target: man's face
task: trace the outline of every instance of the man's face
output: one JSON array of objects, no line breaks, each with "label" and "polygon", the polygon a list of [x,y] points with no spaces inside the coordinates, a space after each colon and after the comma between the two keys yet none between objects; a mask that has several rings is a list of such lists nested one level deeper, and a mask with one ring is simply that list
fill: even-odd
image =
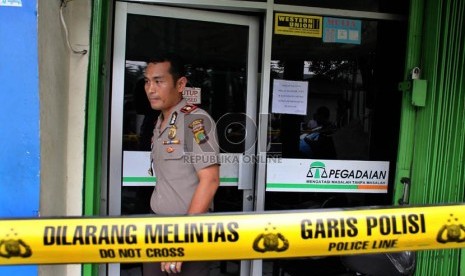
[{"label": "man's face", "polygon": [[150,63],[147,65],[144,77],[145,81],[145,90],[149,101],[152,108],[156,110],[166,111],[178,104],[187,81],[185,77],[181,77],[175,82],[172,75],[169,72],[171,64],[168,62],[162,62],[160,63]]}]

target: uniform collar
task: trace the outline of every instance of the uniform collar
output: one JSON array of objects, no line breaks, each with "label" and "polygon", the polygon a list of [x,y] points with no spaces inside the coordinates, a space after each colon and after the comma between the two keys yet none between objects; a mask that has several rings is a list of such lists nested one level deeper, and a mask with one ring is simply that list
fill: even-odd
[{"label": "uniform collar", "polygon": [[[179,117],[180,109],[186,105],[187,105],[187,103],[186,99],[182,98],[180,102],[173,108],[169,116],[170,119],[172,117],[174,112],[177,112]],[[160,129],[161,123],[162,122],[164,118],[163,119],[163,114],[161,111],[160,114],[158,118],[156,128],[159,129]],[[165,127],[165,128],[169,127],[169,122],[168,122]]]}]

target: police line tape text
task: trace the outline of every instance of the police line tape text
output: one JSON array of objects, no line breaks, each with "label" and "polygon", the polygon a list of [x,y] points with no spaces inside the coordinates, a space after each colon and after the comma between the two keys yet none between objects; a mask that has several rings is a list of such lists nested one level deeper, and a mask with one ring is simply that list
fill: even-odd
[{"label": "police line tape text", "polygon": [[[144,240],[145,244],[152,244],[157,243],[161,244],[178,243],[217,242],[234,242],[239,239],[239,235],[237,231],[238,226],[238,222],[231,222],[226,224],[220,223],[187,223],[182,226],[178,224],[165,224],[145,225],[145,229]],[[73,245],[134,244],[138,244],[137,233],[137,226],[132,224],[123,225],[103,225],[99,227],[93,225],[77,226],[73,228],[64,225],[60,226],[46,226],[44,231],[43,244],[47,246],[58,245]]]},{"label": "police line tape text", "polygon": [[[167,223],[138,225],[132,224],[84,225],[69,226],[65,225],[45,226],[43,236],[43,246],[104,245],[122,245],[161,244],[168,245],[194,243],[222,243],[239,242],[240,227],[239,222],[205,222],[203,223]],[[300,220],[300,234],[301,240],[318,239],[323,239],[329,242],[327,247],[329,251],[354,250],[384,248],[392,248],[397,246],[396,235],[426,233],[426,222],[424,213],[411,213],[409,214],[354,217],[337,217],[305,218]],[[183,252],[175,247],[167,247],[170,249],[156,248],[143,249],[148,257],[166,257],[170,255],[182,256]],[[362,238],[357,241],[335,241],[330,239],[347,237]],[[100,251],[101,257],[114,255],[108,250]],[[378,240],[365,241],[362,237],[373,237]],[[140,251],[135,250],[136,255],[140,255]],[[138,226],[142,231],[138,232]],[[298,229],[294,234],[299,233]]]},{"label": "police line tape text", "polygon": [[345,251],[364,250],[371,249],[396,248],[397,246],[398,239],[391,239],[387,240],[378,240],[372,241],[371,246],[370,245],[370,241],[366,240],[364,241],[342,242],[330,242],[328,246],[328,251]]},{"label": "police line tape text", "polygon": [[[365,218],[366,224],[366,232],[367,236],[371,236],[374,234],[379,234],[384,236],[389,235],[416,234],[426,232],[425,219],[424,214],[404,214],[400,216],[390,215],[392,216],[384,215],[378,217],[372,216],[368,216]],[[345,218],[326,218],[316,219],[314,222],[310,219],[304,219],[301,223],[301,238],[306,239],[331,238],[351,237],[355,237],[359,234],[359,230],[357,226],[358,220],[354,217],[347,217]]]},{"label": "police line tape text", "polygon": [[[101,258],[138,258],[142,257],[155,258],[178,257],[184,257],[185,253],[184,252],[184,248],[176,248],[173,247],[169,248],[146,248],[144,252],[145,252],[145,256],[141,255],[142,248],[127,248],[115,250],[116,249],[99,249],[99,254]],[[118,254],[115,253],[118,252]]]}]

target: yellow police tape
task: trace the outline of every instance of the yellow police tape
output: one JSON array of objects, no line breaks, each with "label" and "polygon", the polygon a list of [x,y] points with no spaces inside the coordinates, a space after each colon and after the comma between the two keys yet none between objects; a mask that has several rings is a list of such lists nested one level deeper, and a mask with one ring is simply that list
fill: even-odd
[{"label": "yellow police tape", "polygon": [[279,258],[389,252],[409,250],[413,251],[431,249],[456,248],[463,247],[465,243],[465,205],[449,205],[421,207],[353,209],[327,209],[323,211],[308,211],[248,213],[227,213],[193,216],[93,218],[68,218],[10,219],[0,220],[0,264],[38,264],[140,262],[171,260],[185,261],[190,260],[253,259]]}]

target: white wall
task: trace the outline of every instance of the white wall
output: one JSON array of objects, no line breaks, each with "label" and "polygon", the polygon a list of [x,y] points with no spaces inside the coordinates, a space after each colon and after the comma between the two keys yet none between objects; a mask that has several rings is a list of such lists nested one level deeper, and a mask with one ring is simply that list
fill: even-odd
[{"label": "white wall", "polygon": [[[67,46],[64,29],[60,20],[60,0],[50,0],[46,1],[38,1],[39,53],[40,125],[41,167],[41,183],[40,210],[41,216],[74,216],[82,214],[84,153],[85,108],[88,62],[89,54],[83,55],[73,53]],[[63,12],[69,35],[70,43],[75,50],[89,49],[91,6],[91,0],[76,0],[68,2]],[[48,276],[59,275],[81,275],[81,265],[39,266],[39,274]]]}]

